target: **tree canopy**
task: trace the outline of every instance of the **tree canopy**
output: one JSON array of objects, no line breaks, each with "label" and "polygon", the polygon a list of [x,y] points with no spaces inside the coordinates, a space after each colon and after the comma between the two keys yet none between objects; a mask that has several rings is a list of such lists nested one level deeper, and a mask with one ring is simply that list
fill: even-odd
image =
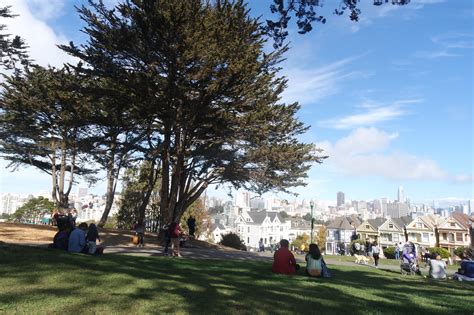
[{"label": "tree canopy", "polygon": [[322,162],[323,158],[313,144],[300,143],[297,138],[309,128],[295,117],[300,105],[281,103],[280,96],[287,84],[286,79],[278,76],[278,66],[286,47],[267,53],[262,50],[266,39],[258,20],[251,18],[243,1],[227,1],[203,2],[198,0],[184,1],[172,0],[168,1],[134,0],[108,9],[100,2],[90,1],[90,6],[79,8],[80,17],[88,24],[84,31],[90,38],[86,44],[79,46],[72,44],[60,47],[84,62],[88,73],[119,84],[133,99],[130,103],[134,119],[144,133],[141,149],[144,159],[150,161],[161,174],[160,208],[165,220],[178,220],[186,210],[210,184],[228,183],[260,194],[269,191],[288,191],[292,187],[304,185],[304,177],[313,162]]},{"label": "tree canopy", "polygon": [[41,196],[37,198],[33,198],[29,200],[23,205],[17,209],[13,215],[13,218],[18,221],[32,221],[39,220],[43,214],[51,214],[55,206],[53,202],[49,201],[49,199]]},{"label": "tree canopy", "polygon": [[[18,36],[12,36],[11,34],[5,33],[6,29],[6,24],[0,24],[0,67],[8,69],[14,68],[17,63],[27,64],[29,62],[27,53],[26,52],[27,47],[24,41]],[[5,7],[0,7],[0,19],[7,18],[12,18],[16,16],[11,13],[9,6]]]}]

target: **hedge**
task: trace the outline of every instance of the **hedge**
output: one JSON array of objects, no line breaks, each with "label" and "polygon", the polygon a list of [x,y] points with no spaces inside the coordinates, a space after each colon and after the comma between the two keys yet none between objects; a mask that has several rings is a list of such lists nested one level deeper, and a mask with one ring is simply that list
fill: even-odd
[{"label": "hedge", "polygon": [[391,247],[384,248],[383,251],[385,257],[389,259],[395,259],[395,247],[391,246]]},{"label": "hedge", "polygon": [[222,240],[220,242],[221,245],[233,248],[240,250],[246,250],[246,246],[237,234],[231,232],[222,236]]},{"label": "hedge", "polygon": [[432,247],[427,249],[429,252],[431,257],[434,258],[438,255],[440,255],[442,259],[447,259],[451,256],[449,251],[443,248],[437,247]]}]

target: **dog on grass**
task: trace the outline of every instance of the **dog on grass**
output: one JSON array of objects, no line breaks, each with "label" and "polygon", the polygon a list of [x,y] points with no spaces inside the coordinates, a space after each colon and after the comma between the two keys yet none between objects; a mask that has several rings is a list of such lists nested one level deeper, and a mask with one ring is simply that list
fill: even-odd
[{"label": "dog on grass", "polygon": [[358,255],[356,254],[354,255],[356,260],[355,261],[356,264],[368,264],[370,260],[368,259],[370,258],[363,255]]}]

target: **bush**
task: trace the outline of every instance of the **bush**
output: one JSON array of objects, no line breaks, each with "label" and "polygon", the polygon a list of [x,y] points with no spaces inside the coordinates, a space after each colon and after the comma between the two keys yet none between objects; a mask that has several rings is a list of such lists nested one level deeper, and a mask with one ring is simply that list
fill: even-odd
[{"label": "bush", "polygon": [[454,254],[457,256],[461,258],[461,256],[464,252],[464,254],[468,252],[469,248],[464,246],[461,246],[456,248],[455,247]]},{"label": "bush", "polygon": [[237,234],[230,232],[230,233],[223,235],[222,234],[222,239],[219,244],[240,250],[246,250],[246,247],[243,242]]},{"label": "bush", "polygon": [[437,247],[431,247],[433,248],[428,248],[428,250],[430,254],[431,257],[434,258],[438,255],[440,255],[442,259],[447,259],[451,256],[449,251],[443,248]]},{"label": "bush", "polygon": [[385,257],[389,259],[395,259],[395,249],[397,249],[393,246],[389,246],[391,247],[384,248],[383,251]]},{"label": "bush", "polygon": [[365,247],[365,241],[364,241],[360,239],[355,239],[357,240],[353,240],[350,244],[350,248],[349,250],[351,255],[354,255],[355,253],[354,249],[355,243],[357,243],[361,245],[364,245]]}]

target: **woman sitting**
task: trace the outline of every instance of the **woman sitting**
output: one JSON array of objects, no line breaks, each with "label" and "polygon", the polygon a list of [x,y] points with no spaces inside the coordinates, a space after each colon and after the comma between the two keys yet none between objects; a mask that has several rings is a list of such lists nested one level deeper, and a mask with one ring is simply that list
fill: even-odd
[{"label": "woman sitting", "polygon": [[305,259],[307,263],[306,269],[309,276],[316,277],[321,277],[322,275],[322,267],[323,269],[322,260],[322,256],[319,248],[318,245],[314,244],[310,244],[309,247],[309,251],[305,258]]}]

